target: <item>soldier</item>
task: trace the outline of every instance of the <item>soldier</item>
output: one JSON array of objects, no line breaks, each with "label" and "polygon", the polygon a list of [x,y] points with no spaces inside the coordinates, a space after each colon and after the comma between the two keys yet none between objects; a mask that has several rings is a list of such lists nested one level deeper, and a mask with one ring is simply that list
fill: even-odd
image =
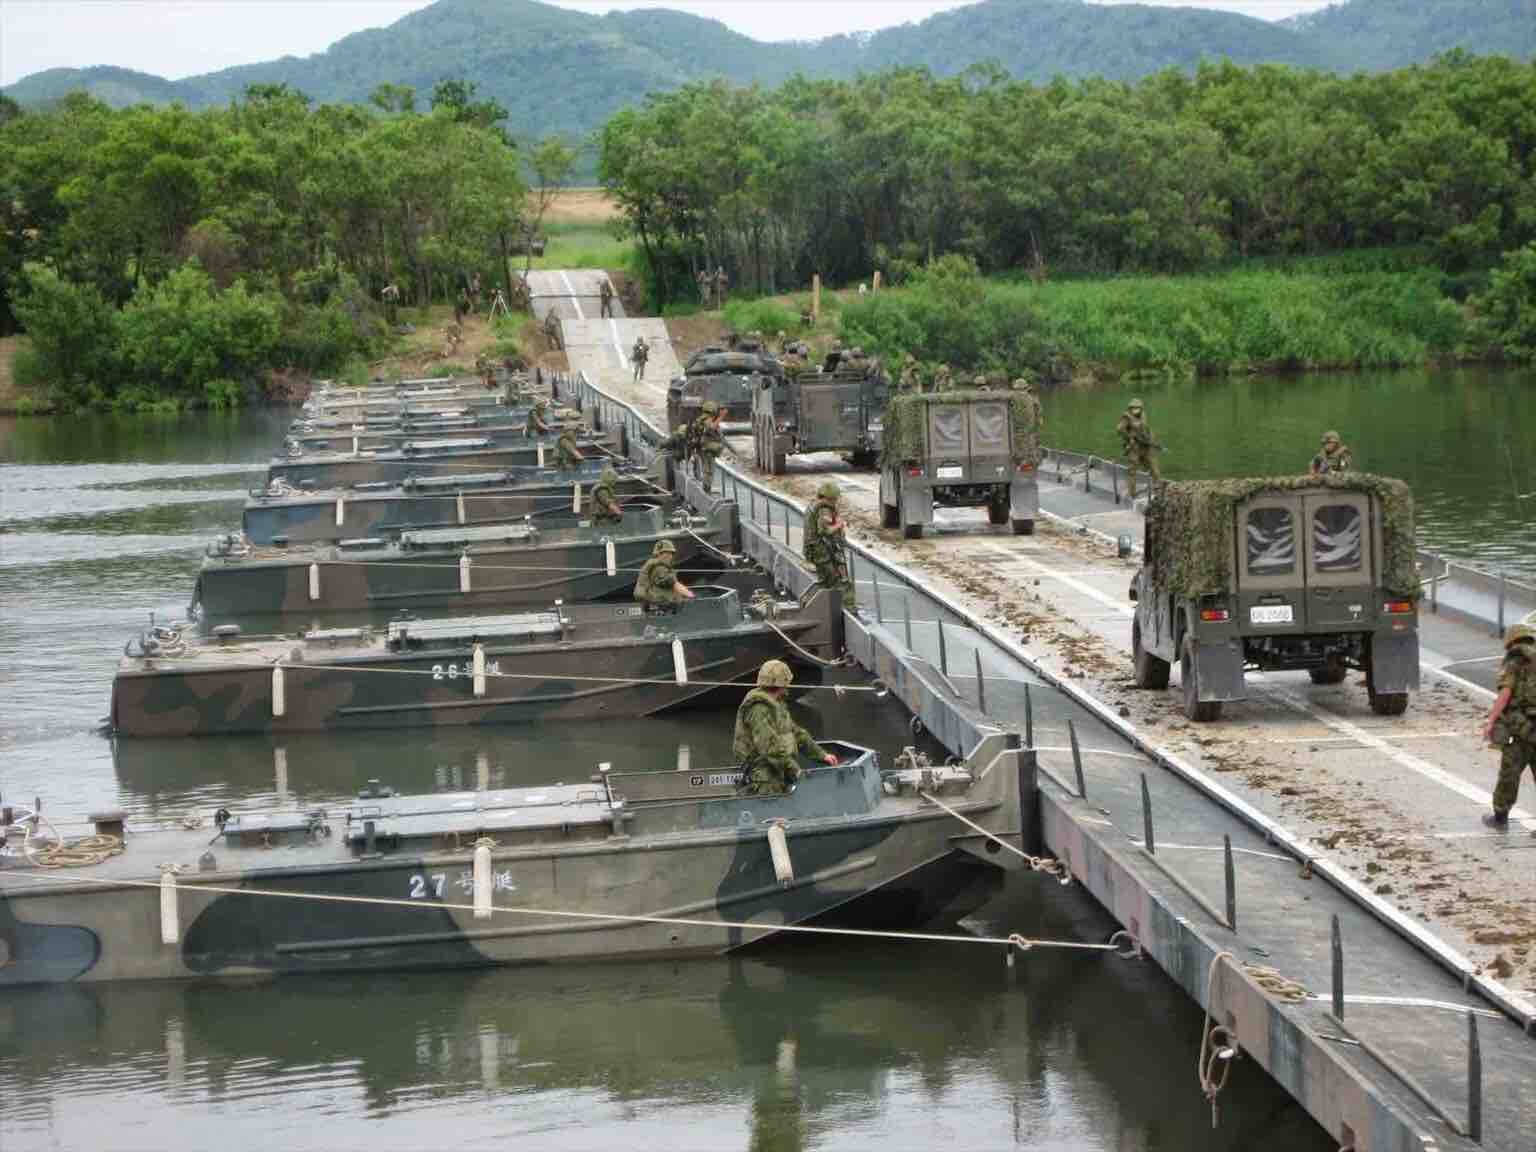
[{"label": "soldier", "polygon": [[606,275],[600,283],[600,318],[612,318],[614,314],[613,309],[613,289]]},{"label": "soldier", "polygon": [[576,444],[576,426],[572,423],[566,423],[561,430],[556,447],[556,457],[557,467],[563,470],[577,469],[584,459]]},{"label": "soldier", "polygon": [[726,301],[727,292],[729,281],[722,264],[716,270],[713,280],[715,290],[717,310],[722,310]]},{"label": "soldier", "polygon": [[986,375],[978,373],[974,376],[972,386],[974,390],[983,391],[990,390],[990,384]]},{"label": "soldier", "polygon": [[707,310],[710,302],[712,279],[707,269],[700,268],[696,275],[696,280],[700,297],[701,306]]},{"label": "soldier", "polygon": [[776,342],[781,355],[788,353],[790,343],[785,331],[779,330],[776,334]]},{"label": "soldier", "polygon": [[821,485],[805,523],[803,546],[804,557],[815,569],[818,581],[824,589],[842,592],[845,607],[855,607],[855,587],[850,578],[846,553],[845,525],[839,514],[840,491],[834,483],[829,482]]},{"label": "soldier", "polygon": [[1330,430],[1322,434],[1320,452],[1311,461],[1311,473],[1317,476],[1350,471],[1352,467],[1352,452],[1347,446],[1343,445],[1338,432]]},{"label": "soldier", "polygon": [[1037,431],[1043,431],[1044,427],[1042,408],[1032,382],[1028,377],[1021,376],[1012,381],[1011,389],[1016,395],[1015,402],[1026,414],[1029,421]]},{"label": "soldier", "polygon": [[819,746],[807,731],[792,719],[784,696],[793,679],[791,670],[782,660],[765,661],[759,670],[755,688],[748,692],[737,711],[732,749],[743,770],[743,790],[750,794],[785,794],[791,791],[800,774],[798,754],[814,757],[829,765],[838,764],[837,757]]},{"label": "soldier", "polygon": [[593,524],[619,524],[623,518],[622,507],[617,497],[616,488],[618,480],[617,472],[610,466],[605,466],[591,493],[591,520]]},{"label": "soldier", "polygon": [[1498,694],[1484,729],[1484,738],[1501,752],[1500,770],[1492,799],[1493,811],[1483,816],[1483,823],[1496,830],[1507,830],[1510,810],[1517,801],[1521,778],[1528,767],[1536,777],[1536,628],[1522,622],[1510,628],[1505,638],[1505,653],[1498,681]]},{"label": "soldier", "polygon": [[548,410],[549,402],[547,398],[540,396],[536,398],[525,422],[525,438],[532,438],[545,434],[551,430],[548,421]]},{"label": "soldier", "polygon": [[711,491],[714,463],[724,449],[723,434],[720,427],[723,413],[715,402],[706,400],[691,430],[690,454],[698,459],[701,481],[706,491]]},{"label": "soldier", "polygon": [[1134,503],[1136,497],[1138,469],[1150,473],[1153,486],[1159,481],[1160,475],[1155,453],[1161,446],[1156,443],[1144,418],[1144,406],[1141,398],[1133,398],[1119,419],[1116,430],[1121,442],[1129,473],[1129,499]]},{"label": "soldier", "polygon": [[477,371],[481,378],[484,387],[488,390],[496,390],[495,370],[490,360],[482,354],[476,360]]},{"label": "soldier", "polygon": [[645,562],[638,576],[633,595],[635,600],[654,608],[665,608],[674,607],[683,600],[691,600],[695,595],[677,578],[675,570],[675,544],[669,539],[661,539],[654,546],[652,556]]},{"label": "soldier", "polygon": [[381,292],[381,296],[384,306],[387,326],[392,330],[397,326],[397,312],[400,292],[397,286],[392,282],[387,284]]},{"label": "soldier", "polygon": [[916,362],[909,354],[904,361],[899,380],[899,391],[903,393],[914,393],[920,391],[921,385],[918,369]]},{"label": "soldier", "polygon": [[932,392],[946,392],[952,388],[952,376],[950,366],[946,363],[941,363],[936,370],[932,383]]},{"label": "soldier", "polygon": [[632,350],[633,372],[633,379],[637,383],[643,379],[644,371],[648,357],[649,347],[643,336],[639,336],[636,340]]},{"label": "soldier", "polygon": [[551,310],[546,316],[543,326],[544,335],[551,349],[556,350],[564,350],[563,333],[560,320],[557,314]]}]

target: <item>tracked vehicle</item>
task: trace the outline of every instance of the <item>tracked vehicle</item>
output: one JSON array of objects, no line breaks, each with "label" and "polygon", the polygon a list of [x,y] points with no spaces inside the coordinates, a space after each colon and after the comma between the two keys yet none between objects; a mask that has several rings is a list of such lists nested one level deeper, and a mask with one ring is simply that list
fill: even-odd
[{"label": "tracked vehicle", "polygon": [[857,467],[873,465],[879,456],[884,436],[884,416],[889,396],[889,381],[875,361],[833,354],[818,369],[762,381],[754,394],[752,417],[755,459],[758,470],[778,475],[785,471],[787,455],[826,451],[842,453]]},{"label": "tracked vehicle", "polygon": [[721,427],[726,434],[742,434],[751,427],[754,394],[763,384],[783,380],[783,368],[779,361],[757,342],[739,342],[734,349],[712,346],[701,349],[689,357],[682,376],[674,379],[668,387],[667,412],[669,430],[690,424],[698,417],[705,402],[713,401],[725,414]]}]

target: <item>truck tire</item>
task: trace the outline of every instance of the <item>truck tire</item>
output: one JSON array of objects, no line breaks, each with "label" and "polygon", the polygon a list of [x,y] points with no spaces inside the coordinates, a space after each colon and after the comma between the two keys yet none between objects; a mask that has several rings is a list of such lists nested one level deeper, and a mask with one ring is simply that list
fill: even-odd
[{"label": "truck tire", "polygon": [[1195,668],[1194,646],[1191,638],[1186,635],[1181,652],[1181,685],[1183,696],[1183,712],[1188,719],[1200,723],[1217,721],[1221,715],[1223,704],[1219,701],[1200,701],[1198,696],[1197,679]]},{"label": "truck tire", "polygon": [[899,508],[881,502],[881,526],[886,529],[894,529],[899,527]]},{"label": "truck tire", "polygon": [[1003,525],[1009,522],[1009,507],[1006,497],[1000,501],[995,497],[987,503],[987,509],[989,521],[992,525]]},{"label": "truck tire", "polygon": [[1408,704],[1408,692],[1377,692],[1374,683],[1374,663],[1369,642],[1366,651],[1366,684],[1371,710],[1377,715],[1393,717],[1402,715],[1406,712]]},{"label": "truck tire", "polygon": [[787,454],[773,449],[771,437],[768,446],[770,457],[770,465],[769,470],[772,475],[777,476],[785,474],[787,464]]},{"label": "truck tire", "polygon": [[1014,519],[1012,522],[1012,530],[1014,535],[1019,536],[1030,536],[1034,535],[1035,529],[1035,521],[1032,519]]},{"label": "truck tire", "polygon": [[1165,690],[1169,686],[1171,669],[1170,663],[1145,650],[1143,646],[1139,619],[1135,619],[1132,630],[1134,682],[1139,689]]},{"label": "truck tire", "polygon": [[1307,670],[1313,684],[1322,686],[1339,684],[1345,680],[1347,673],[1347,668],[1341,658],[1329,657],[1322,667]]},{"label": "truck tire", "polygon": [[902,505],[898,503],[897,514],[903,537],[908,540],[913,540],[921,538],[923,531],[923,525],[919,523],[908,523]]}]

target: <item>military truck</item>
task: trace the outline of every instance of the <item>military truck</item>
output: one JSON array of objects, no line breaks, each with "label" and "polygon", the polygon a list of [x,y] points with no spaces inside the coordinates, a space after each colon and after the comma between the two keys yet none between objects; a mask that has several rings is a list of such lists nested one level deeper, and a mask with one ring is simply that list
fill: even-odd
[{"label": "military truck", "polygon": [[784,473],[787,455],[824,451],[843,453],[857,467],[871,466],[878,458],[883,440],[883,421],[890,383],[875,361],[834,351],[820,367],[763,381],[753,398],[752,425],[757,469],[776,475]]},{"label": "military truck", "polygon": [[901,393],[890,400],[883,428],[880,482],[882,525],[888,528],[900,527],[908,540],[920,537],[924,526],[932,524],[934,507],[986,507],[992,524],[1011,524],[1014,535],[1033,535],[1039,505],[1036,469],[1040,458],[1038,422],[1026,394],[978,389],[925,393]]},{"label": "military truck", "polygon": [[1245,670],[1306,670],[1315,684],[1338,684],[1352,668],[1364,673],[1371,709],[1379,715],[1400,716],[1419,681],[1417,618],[1418,585],[1411,494],[1403,482],[1354,472],[1318,477],[1288,477],[1168,483],[1160,488],[1147,505],[1144,559],[1129,592],[1136,605],[1132,635],[1135,684],[1142,688],[1166,689],[1173,661],[1180,663],[1184,714],[1196,721],[1218,720],[1225,702],[1243,699]]},{"label": "military truck", "polygon": [[733,348],[712,346],[701,349],[690,356],[684,367],[684,375],[676,378],[669,384],[667,406],[669,431],[693,423],[706,401],[713,401],[725,414],[722,426],[727,435],[743,433],[751,428],[753,396],[763,383],[781,379],[784,371],[778,360],[757,343],[742,343]]}]

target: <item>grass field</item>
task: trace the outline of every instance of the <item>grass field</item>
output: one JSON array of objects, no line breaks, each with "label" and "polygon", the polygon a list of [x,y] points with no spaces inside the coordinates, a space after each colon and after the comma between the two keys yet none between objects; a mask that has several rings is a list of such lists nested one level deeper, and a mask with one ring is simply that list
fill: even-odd
[{"label": "grass field", "polygon": [[625,267],[627,257],[634,247],[632,241],[615,239],[612,226],[620,214],[616,205],[601,188],[574,188],[561,191],[546,210],[542,232],[547,238],[545,254],[532,260],[532,268],[595,268],[618,269]]}]

